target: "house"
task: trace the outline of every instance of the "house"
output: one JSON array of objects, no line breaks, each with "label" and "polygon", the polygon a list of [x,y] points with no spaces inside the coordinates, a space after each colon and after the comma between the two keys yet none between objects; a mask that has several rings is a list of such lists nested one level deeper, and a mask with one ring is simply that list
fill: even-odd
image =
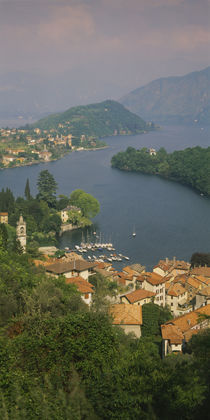
[{"label": "house", "polygon": [[16,157],[12,155],[3,155],[2,158],[2,163],[5,165],[9,165],[9,163],[14,162],[16,159]]},{"label": "house", "polygon": [[188,295],[187,290],[181,284],[177,282],[178,283],[171,284],[167,290],[166,297],[166,303],[169,307],[173,315],[177,316],[182,314],[182,311],[180,305],[186,304]]},{"label": "house", "polygon": [[155,149],[153,148],[149,148],[149,152],[150,156],[154,156],[152,155],[156,156],[157,153]]},{"label": "house", "polygon": [[81,276],[83,279],[88,280],[89,276],[93,273],[93,269],[95,265],[96,264],[82,260],[77,259],[73,261],[63,261],[52,264],[46,267],[46,273],[49,274],[53,275],[57,277],[60,275],[64,275],[66,277],[72,277]]},{"label": "house", "polygon": [[8,224],[8,213],[6,212],[0,212],[0,223]]},{"label": "house", "polygon": [[127,303],[135,305],[141,306],[144,304],[149,303],[153,301],[155,297],[155,293],[152,292],[147,290],[142,289],[138,289],[136,290],[131,292],[120,296],[120,299],[122,303]]},{"label": "house", "polygon": [[117,281],[118,284],[124,286],[129,286],[130,289],[134,289],[135,287],[135,283],[137,276],[132,274],[127,274],[124,272],[116,272],[114,276],[114,280]]},{"label": "house", "polygon": [[62,223],[66,223],[68,221],[69,215],[68,213],[71,211],[74,211],[79,213],[80,215],[81,213],[81,209],[75,206],[71,206],[73,205],[69,206],[68,206],[62,210],[61,211],[61,217]]},{"label": "house", "polygon": [[109,312],[113,319],[112,324],[115,325],[119,326],[123,329],[126,334],[130,333],[134,333],[137,339],[141,337],[142,314],[142,308],[141,306],[131,305],[123,303],[119,303],[121,304],[114,304],[110,306],[110,308]]},{"label": "house", "polygon": [[197,292],[195,297],[196,299],[195,307],[196,309],[201,307],[202,306],[210,304],[210,286],[208,286]]},{"label": "house", "polygon": [[192,335],[196,334],[202,329],[208,328],[210,323],[209,319],[201,318],[206,315],[210,317],[210,304],[203,307],[176,318],[167,322],[161,326],[162,342],[162,356],[164,357],[168,354],[175,352],[180,352],[183,350],[183,346],[191,339]]},{"label": "house", "polygon": [[80,293],[81,293],[81,297],[84,302],[89,305],[91,305],[92,301],[92,296],[94,292],[94,286],[86,280],[85,281],[83,277],[78,276],[74,277],[66,278],[66,284],[74,284],[77,288]]},{"label": "house", "polygon": [[164,260],[160,260],[158,264],[153,268],[153,272],[154,272],[163,276],[169,275],[173,277],[176,277],[177,275],[184,274],[188,273],[190,269],[190,263],[184,261],[176,260],[175,256],[172,261],[167,258]]},{"label": "house", "polygon": [[46,150],[42,150],[44,151],[40,151],[39,154],[39,158],[44,160],[45,161],[49,161],[51,156],[52,156],[52,153]]},{"label": "house", "polygon": [[165,306],[165,287],[166,279],[162,276],[154,272],[150,273],[151,272],[146,272],[142,274],[143,281],[142,282],[142,289],[144,289],[153,292],[155,295],[154,303],[160,306]]}]

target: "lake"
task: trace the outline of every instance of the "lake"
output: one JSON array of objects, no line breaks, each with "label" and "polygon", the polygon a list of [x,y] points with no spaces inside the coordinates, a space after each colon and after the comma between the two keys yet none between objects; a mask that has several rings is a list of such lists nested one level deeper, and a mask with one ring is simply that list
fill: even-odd
[{"label": "lake", "polygon": [[[94,226],[83,232],[83,238],[92,240],[94,229],[104,242],[112,242],[118,252],[130,257],[130,263],[138,262],[146,266],[149,271],[161,258],[176,256],[179,259],[189,260],[193,252],[210,252],[210,199],[201,196],[196,192],[186,186],[154,176],[123,172],[111,168],[110,163],[111,157],[119,151],[124,150],[129,146],[137,148],[146,147],[152,147],[156,149],[163,147],[168,151],[178,150],[198,145],[205,147],[210,146],[210,127],[201,128],[195,125],[191,127],[175,126],[167,126],[158,131],[136,136],[121,136],[106,138],[105,140],[109,147],[103,150],[74,152],[57,161],[31,166],[0,171],[0,188],[10,187],[16,196],[23,195],[27,178],[29,178],[32,195],[36,193],[36,184],[38,175],[41,170],[47,169],[52,173],[58,184],[58,194],[64,194],[69,195],[75,189],[80,188],[93,195],[99,200],[101,207],[100,213],[94,220]],[[82,231],[65,232],[60,241],[60,247],[72,247],[82,240]],[[135,227],[136,237],[133,239],[132,232]]]}]

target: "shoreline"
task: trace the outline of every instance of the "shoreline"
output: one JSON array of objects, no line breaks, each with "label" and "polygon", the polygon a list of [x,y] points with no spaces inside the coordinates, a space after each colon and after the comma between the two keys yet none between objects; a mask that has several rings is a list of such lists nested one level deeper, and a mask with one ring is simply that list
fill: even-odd
[{"label": "shoreline", "polygon": [[46,160],[48,161],[42,160],[44,161],[38,161],[28,162],[24,164],[18,164],[11,167],[7,166],[7,167],[0,168],[0,170],[13,169],[18,168],[40,164],[48,163],[59,160],[63,158],[69,154],[72,153],[76,152],[89,151],[91,152],[92,151],[102,150],[110,147],[107,144],[106,146],[96,147],[92,149],[90,148],[86,148],[73,150],[69,151],[63,155],[57,158]]}]

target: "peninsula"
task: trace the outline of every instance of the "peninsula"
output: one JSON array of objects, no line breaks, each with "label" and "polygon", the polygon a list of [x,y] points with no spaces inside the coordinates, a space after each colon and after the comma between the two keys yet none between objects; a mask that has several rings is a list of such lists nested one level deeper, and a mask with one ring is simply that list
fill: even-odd
[{"label": "peninsula", "polygon": [[133,171],[146,174],[157,175],[188,185],[206,196],[210,196],[210,178],[209,174],[210,162],[210,147],[206,148],[196,147],[192,148],[188,148],[182,151],[175,151],[172,153],[168,154],[164,148],[160,148],[157,152],[153,149],[142,148],[141,150],[137,150],[129,146],[125,152],[121,152],[113,156],[111,162],[112,167],[127,171]]},{"label": "peninsula", "polygon": [[0,168],[20,166],[59,159],[71,151],[80,150],[94,150],[98,148],[106,147],[106,143],[100,139],[110,136],[139,134],[147,132],[155,128],[154,123],[147,123],[138,116],[129,111],[124,106],[114,101],[108,100],[103,102],[91,105],[74,107],[62,113],[54,114],[40,120],[33,124],[17,129],[0,129]]}]

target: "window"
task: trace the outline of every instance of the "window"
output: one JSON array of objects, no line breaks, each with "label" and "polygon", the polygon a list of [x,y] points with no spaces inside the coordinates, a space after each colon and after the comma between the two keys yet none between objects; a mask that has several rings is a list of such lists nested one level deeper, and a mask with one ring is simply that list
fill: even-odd
[{"label": "window", "polygon": [[85,299],[88,299],[89,298],[89,294],[87,292],[85,295]]}]

